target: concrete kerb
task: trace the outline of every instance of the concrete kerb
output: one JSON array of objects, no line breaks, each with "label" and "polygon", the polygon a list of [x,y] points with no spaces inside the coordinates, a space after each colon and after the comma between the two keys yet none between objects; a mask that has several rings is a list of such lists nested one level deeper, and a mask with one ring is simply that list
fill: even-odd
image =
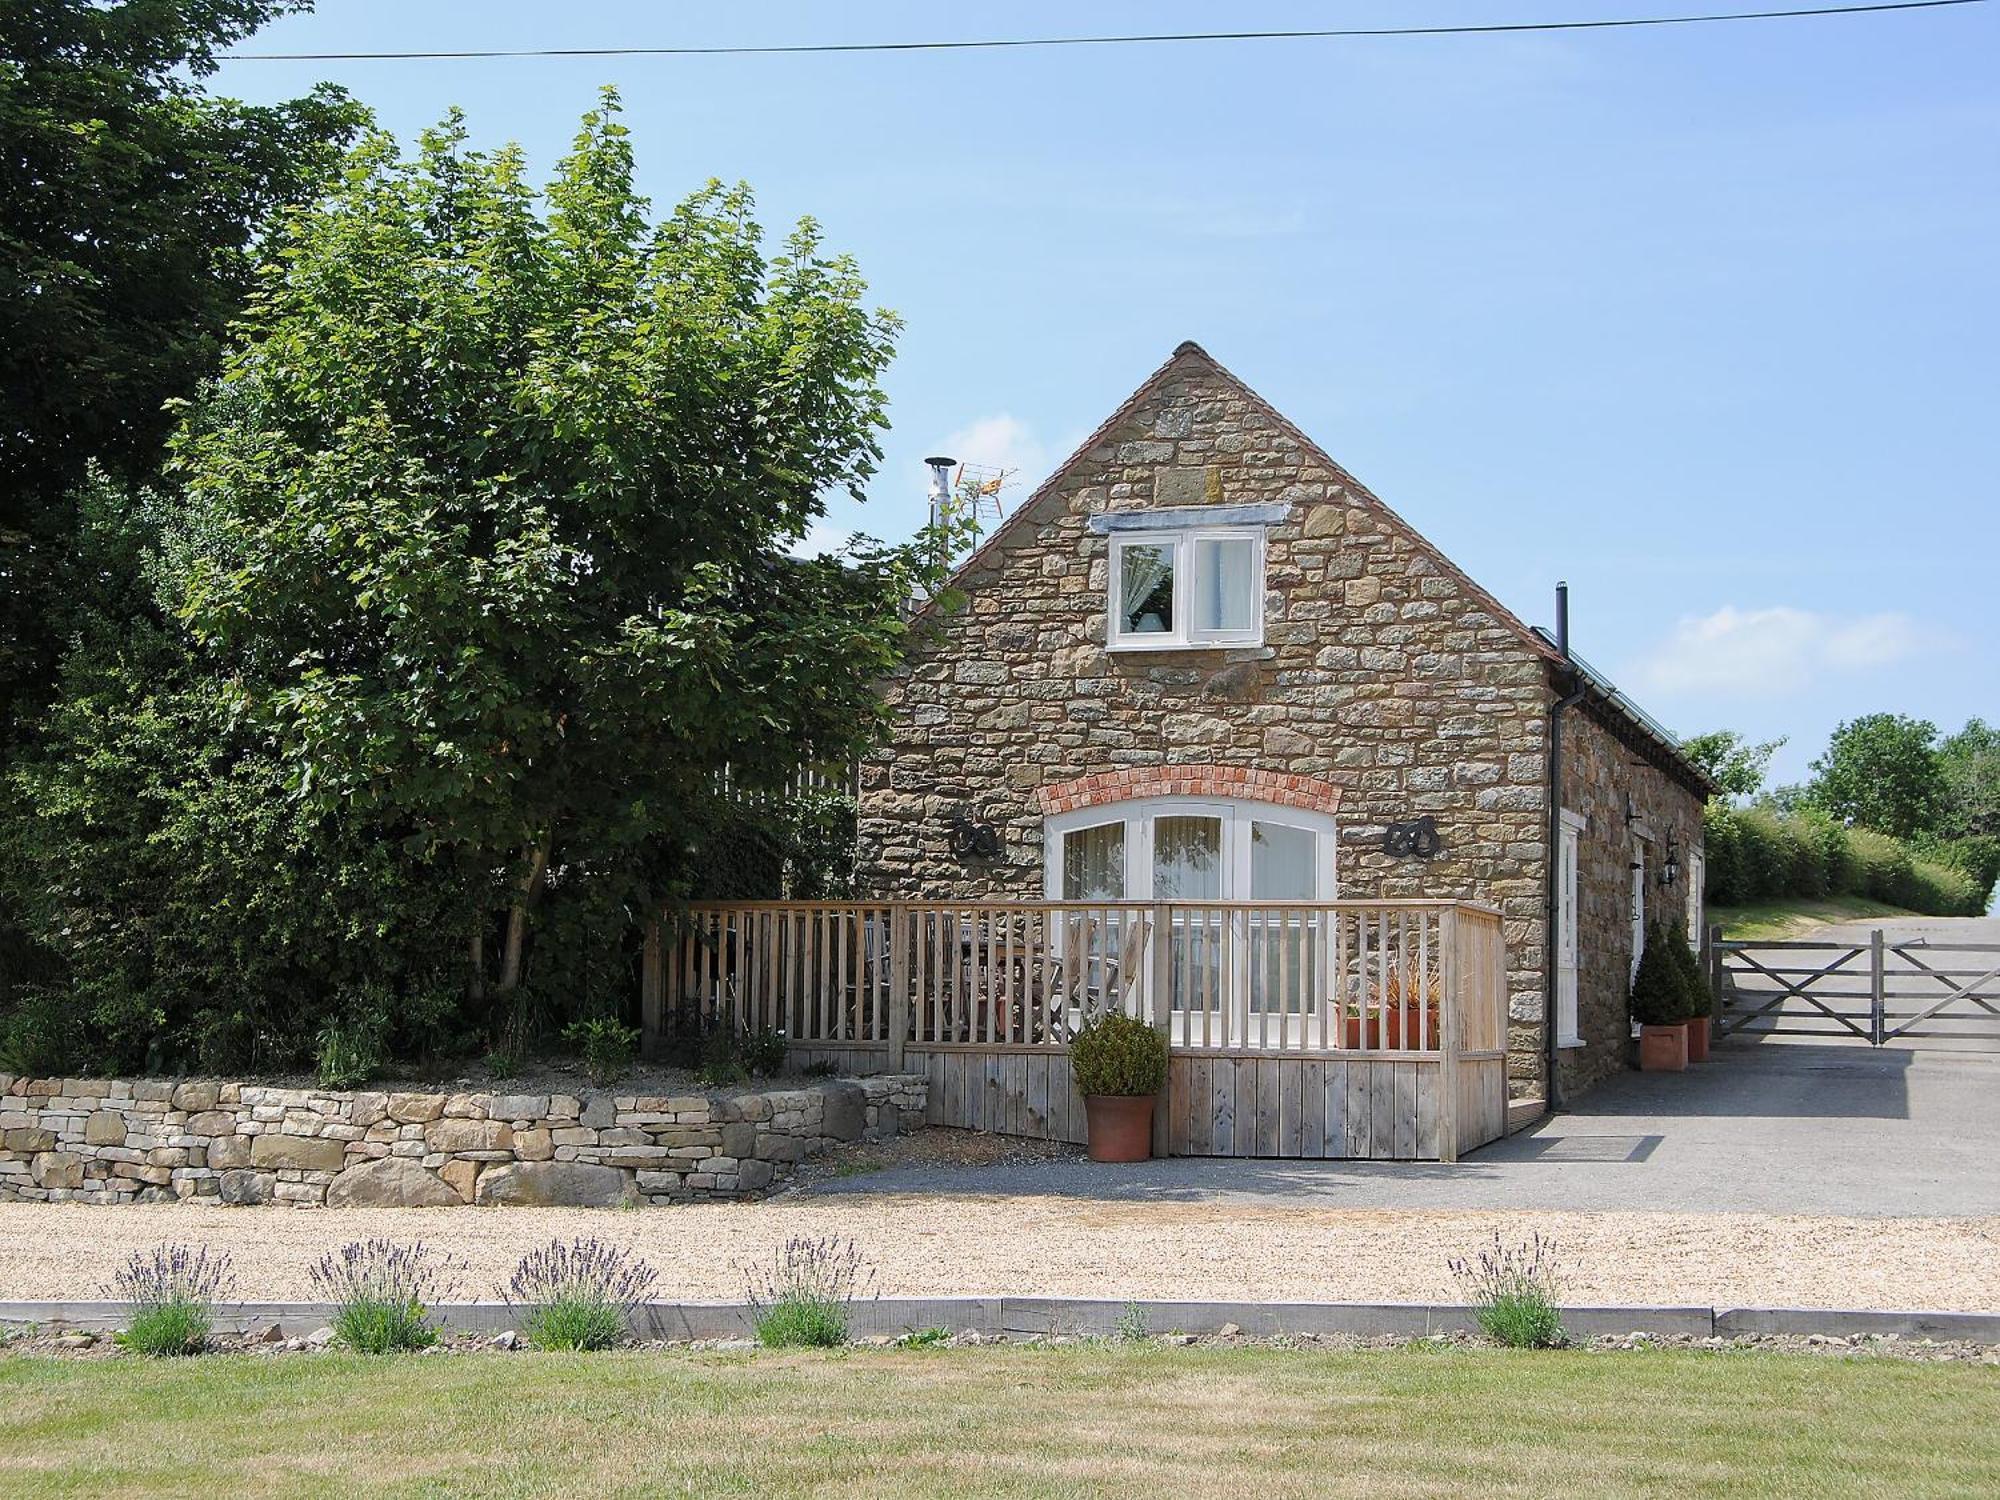
[{"label": "concrete kerb", "polygon": [[[1231,1325],[1244,1336],[1317,1335],[1415,1337],[1474,1330],[1473,1310],[1467,1305],[1410,1303],[1271,1303],[1018,1297],[890,1298],[857,1301],[851,1309],[850,1330],[859,1339],[932,1327],[1012,1338],[1108,1335],[1135,1308],[1152,1334],[1214,1335]],[[1600,1306],[1563,1309],[1564,1325],[1577,1337],[1631,1335],[1732,1338],[1759,1335],[1892,1336],[2000,1344],[2000,1313],[1821,1309]],[[737,1302],[660,1302],[643,1305],[634,1316],[635,1336],[654,1339],[740,1339],[753,1333],[754,1309]],[[104,1330],[122,1327],[130,1313],[125,1304],[105,1301],[0,1301],[0,1326]],[[278,1325],[286,1336],[299,1337],[329,1323],[334,1308],[320,1302],[245,1302],[219,1307],[216,1322],[221,1333],[247,1333]],[[455,1333],[495,1333],[519,1327],[521,1311],[500,1301],[441,1305],[435,1310],[444,1328]]]}]

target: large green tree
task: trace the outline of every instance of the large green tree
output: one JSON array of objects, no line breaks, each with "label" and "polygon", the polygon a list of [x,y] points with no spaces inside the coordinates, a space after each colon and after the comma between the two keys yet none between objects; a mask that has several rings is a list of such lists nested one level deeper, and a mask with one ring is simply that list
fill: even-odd
[{"label": "large green tree", "polygon": [[1811,764],[1813,775],[1804,792],[1806,801],[1834,816],[1904,839],[1935,831],[1946,801],[1945,779],[1937,748],[1938,729],[1929,721],[1892,713],[1876,713],[1839,724],[1831,736],[1826,751]]},{"label": "large green tree", "polygon": [[155,472],[172,419],[164,403],[190,392],[219,362],[224,330],[249,287],[257,233],[278,207],[316,194],[364,115],[341,91],[325,87],[288,104],[261,108],[209,97],[201,90],[219,51],[305,0],[0,0],[0,742],[53,691],[61,645],[74,632],[79,488],[93,462],[114,480],[140,482]]},{"label": "large green tree", "polygon": [[1958,732],[1945,737],[1938,749],[1945,790],[1945,812],[1941,832],[1947,837],[2000,837],[2000,729],[1975,716]]},{"label": "large green tree", "polygon": [[1680,742],[1683,753],[1710,775],[1727,797],[1754,798],[1763,788],[1771,758],[1788,741],[1783,737],[1767,742],[1753,742],[1735,730],[1724,729],[1686,737]]},{"label": "large green tree", "polygon": [[326,201],[292,218],[238,327],[240,345],[212,394],[188,413],[174,462],[202,538],[183,579],[184,615],[274,746],[292,793],[319,809],[394,826],[409,856],[460,869],[486,911],[463,935],[474,985],[500,997],[519,987],[537,913],[552,890],[588,883],[650,897],[684,884],[716,805],[715,772],[729,765],[739,785],[773,784],[798,765],[853,754],[879,722],[874,681],[896,661],[905,630],[901,609],[932,545],[805,561],[790,554],[833,490],[858,492],[875,465],[894,318],[863,307],[863,283],[847,258],[825,255],[809,221],[769,255],[747,191],[711,184],[656,224],[634,188],[631,148],[609,92],[538,204],[516,150],[472,151],[455,115],[402,162],[387,137],[367,137]]}]

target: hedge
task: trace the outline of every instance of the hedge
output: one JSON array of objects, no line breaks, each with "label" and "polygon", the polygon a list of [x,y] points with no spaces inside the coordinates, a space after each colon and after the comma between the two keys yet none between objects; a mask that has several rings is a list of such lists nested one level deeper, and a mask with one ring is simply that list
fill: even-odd
[{"label": "hedge", "polygon": [[1931,915],[1971,916],[1984,914],[1993,885],[1989,851],[1931,843],[1920,853],[1904,842],[1869,829],[1845,827],[1825,815],[1808,810],[1782,814],[1768,807],[1737,809],[1711,803],[1705,819],[1706,895],[1712,905],[1733,906],[1788,897],[1815,898],[1849,893]]}]

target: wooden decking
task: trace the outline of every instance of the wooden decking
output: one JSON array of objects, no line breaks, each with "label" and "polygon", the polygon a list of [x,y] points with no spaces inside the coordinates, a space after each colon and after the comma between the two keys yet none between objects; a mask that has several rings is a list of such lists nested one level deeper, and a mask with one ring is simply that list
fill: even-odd
[{"label": "wooden decking", "polygon": [[1089,1016],[1112,1008],[1150,1020],[1170,1041],[1169,1083],[1156,1118],[1156,1151],[1179,1155],[1450,1160],[1507,1130],[1505,956],[1498,912],[1464,902],[879,903],[707,904],[676,912],[648,952],[645,1016],[647,1045],[655,1047],[675,1009],[787,1036],[794,1061],[861,1072],[914,1070],[931,1077],[930,1122],[1075,1142],[1084,1139],[1084,1109],[1071,1078],[1067,1041]]}]

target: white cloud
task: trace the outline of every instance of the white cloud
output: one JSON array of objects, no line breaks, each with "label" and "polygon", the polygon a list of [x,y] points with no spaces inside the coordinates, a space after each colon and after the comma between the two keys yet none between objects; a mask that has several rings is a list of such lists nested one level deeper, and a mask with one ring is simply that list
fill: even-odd
[{"label": "white cloud", "polygon": [[1010,482],[1008,497],[1011,501],[1040,482],[1047,474],[1052,462],[1046,446],[1027,423],[1005,412],[977,418],[947,436],[932,452],[949,456],[961,462],[1018,471]]},{"label": "white cloud", "polygon": [[1667,639],[1641,659],[1633,675],[1641,689],[1663,695],[1772,695],[1800,691],[1823,676],[1861,672],[1890,666],[1940,642],[1938,637],[1904,614],[1890,612],[1842,617],[1785,606],[1744,609],[1726,605],[1710,614],[1682,618]]}]

